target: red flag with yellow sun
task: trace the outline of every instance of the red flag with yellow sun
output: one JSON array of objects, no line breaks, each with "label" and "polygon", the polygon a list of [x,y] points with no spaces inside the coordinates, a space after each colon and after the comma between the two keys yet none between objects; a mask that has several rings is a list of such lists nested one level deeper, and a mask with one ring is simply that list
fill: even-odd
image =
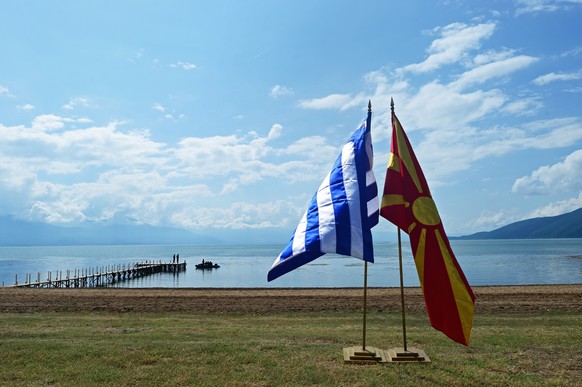
[{"label": "red flag with yellow sun", "polygon": [[453,253],[442,223],[425,178],[407,137],[396,115],[392,111],[392,136],[391,151],[387,169],[380,214],[408,234],[431,325],[453,340],[465,345],[469,344],[474,312],[475,297]]}]

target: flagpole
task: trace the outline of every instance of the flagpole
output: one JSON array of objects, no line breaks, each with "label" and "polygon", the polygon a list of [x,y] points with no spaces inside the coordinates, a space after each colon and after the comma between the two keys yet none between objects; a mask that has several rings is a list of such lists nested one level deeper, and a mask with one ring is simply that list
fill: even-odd
[{"label": "flagpole", "polygon": [[368,267],[368,263],[369,262],[365,261],[364,270],[364,304],[363,309],[363,333],[362,350],[366,352],[366,328],[367,306],[367,281]]},{"label": "flagpole", "polygon": [[405,305],[404,297],[403,274],[402,256],[401,235],[401,230],[402,229],[398,228],[398,245],[399,261],[400,281],[401,301],[402,317],[403,339],[403,344],[404,344],[403,348],[406,353],[408,350],[407,346],[406,331]]},{"label": "flagpole", "polygon": [[[403,277],[402,250],[401,235],[401,228],[397,227],[398,250],[399,262],[400,287],[401,299],[402,328],[403,332],[403,348],[395,348],[387,350],[388,362],[430,362],[430,360],[422,350],[412,348],[408,349],[407,345],[406,326],[404,292]],[[394,122],[395,118],[394,107],[394,102],[391,97],[390,107],[391,105],[391,117],[393,129],[394,129]],[[394,140],[394,134],[393,136],[393,142]]]},{"label": "flagpole", "polygon": [[[367,309],[367,286],[368,266],[368,262],[364,261],[365,265],[364,266],[364,287],[363,320],[363,333],[362,350],[366,352],[366,331]],[[369,100],[368,105],[368,112],[366,124],[369,129],[371,125],[371,100]]]},{"label": "flagpole", "polygon": [[[349,347],[343,349],[344,359],[345,363],[383,363],[387,362],[387,355],[386,351],[371,347],[366,348],[366,336],[367,314],[367,293],[368,261],[364,259],[364,291],[363,298],[364,296],[363,305],[363,328],[362,347]],[[368,106],[368,114],[366,122],[366,126],[368,130],[371,130],[371,102],[369,99]]]}]

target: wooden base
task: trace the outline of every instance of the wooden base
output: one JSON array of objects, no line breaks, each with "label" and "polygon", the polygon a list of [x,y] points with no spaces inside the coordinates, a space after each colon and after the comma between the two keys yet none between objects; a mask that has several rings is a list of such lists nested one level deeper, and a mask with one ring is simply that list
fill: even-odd
[{"label": "wooden base", "polygon": [[432,362],[428,357],[424,351],[414,348],[410,348],[406,351],[402,348],[387,349],[388,358],[387,362]]},{"label": "wooden base", "polygon": [[354,347],[343,348],[344,359],[345,363],[356,364],[371,364],[384,363],[388,361],[387,354],[385,350],[378,349],[373,347],[368,347],[364,350],[361,346],[354,346]]}]

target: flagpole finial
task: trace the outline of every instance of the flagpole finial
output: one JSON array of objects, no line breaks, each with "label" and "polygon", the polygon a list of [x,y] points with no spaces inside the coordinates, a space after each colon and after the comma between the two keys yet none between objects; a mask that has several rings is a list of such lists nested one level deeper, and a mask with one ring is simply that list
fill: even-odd
[{"label": "flagpole finial", "polygon": [[393,115],[394,113],[394,102],[392,96],[391,98],[391,103],[390,101],[391,111]]},{"label": "flagpole finial", "polygon": [[369,100],[368,105],[368,112],[371,113],[371,107],[372,109],[371,100]]}]

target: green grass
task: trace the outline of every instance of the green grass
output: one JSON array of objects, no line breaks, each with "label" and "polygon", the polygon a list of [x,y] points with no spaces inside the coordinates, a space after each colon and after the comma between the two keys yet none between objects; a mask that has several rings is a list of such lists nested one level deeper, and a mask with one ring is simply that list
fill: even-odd
[{"label": "green grass", "polygon": [[[132,313],[118,314],[104,313],[64,313],[0,314],[0,385],[140,385],[245,385],[348,385],[374,386],[397,385],[574,385],[582,382],[582,316],[578,314],[565,314],[514,316],[476,316],[471,346],[467,347],[455,343],[430,327],[425,315],[408,315],[408,346],[423,349],[433,362],[421,364],[350,365],[343,362],[342,348],[362,344],[362,316],[356,313],[283,314],[279,315],[163,313],[150,314]],[[398,314],[375,313],[368,315],[367,345],[384,349],[402,346],[401,320]]]}]

